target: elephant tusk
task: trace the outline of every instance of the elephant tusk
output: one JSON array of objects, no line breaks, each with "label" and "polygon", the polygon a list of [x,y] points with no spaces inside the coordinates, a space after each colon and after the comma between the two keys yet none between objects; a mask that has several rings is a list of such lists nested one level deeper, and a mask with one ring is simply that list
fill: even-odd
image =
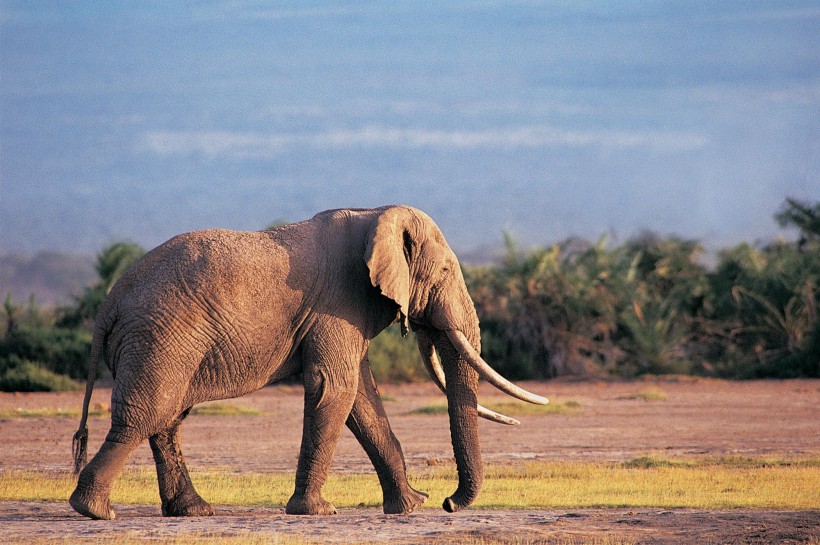
[{"label": "elephant tusk", "polygon": [[517,386],[506,379],[488,365],[480,356],[470,343],[462,332],[457,330],[446,330],[448,337],[455,347],[475,369],[479,374],[483,378],[505,393],[521,400],[535,404],[545,405],[549,402],[547,398],[529,392]]},{"label": "elephant tusk", "polygon": [[[443,369],[433,344],[426,335],[417,335],[417,340],[424,364],[428,372],[433,380],[442,392],[446,394],[446,381]],[[494,422],[509,425],[519,425],[520,421],[509,417],[486,408],[477,403],[477,412],[478,416]]]},{"label": "elephant tusk", "polygon": [[443,370],[437,356],[435,348],[429,337],[425,334],[418,333],[417,336],[417,341],[422,360],[428,373],[442,392],[446,394],[446,382]]},{"label": "elephant tusk", "polygon": [[489,421],[507,425],[520,425],[520,421],[515,419],[488,409],[479,404],[477,407],[477,415]]}]

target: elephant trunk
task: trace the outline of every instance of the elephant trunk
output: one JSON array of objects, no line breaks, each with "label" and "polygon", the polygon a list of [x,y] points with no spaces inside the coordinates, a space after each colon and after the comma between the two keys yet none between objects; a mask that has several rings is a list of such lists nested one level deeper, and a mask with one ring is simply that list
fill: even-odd
[{"label": "elephant trunk", "polygon": [[[428,334],[422,330],[417,330],[417,340],[421,357],[426,369],[435,383],[443,393],[447,393],[444,371],[433,344],[432,340]],[[508,425],[520,425],[519,421],[486,408],[480,404],[477,404],[477,413],[479,417],[498,423]]]},{"label": "elephant trunk", "polygon": [[456,492],[444,501],[443,508],[449,512],[455,512],[471,504],[477,498],[483,483],[483,467],[479,442],[477,416],[477,398],[478,374],[443,335],[438,338],[437,347],[444,361],[444,370],[447,387],[448,409],[452,442],[458,473],[459,483]]}]

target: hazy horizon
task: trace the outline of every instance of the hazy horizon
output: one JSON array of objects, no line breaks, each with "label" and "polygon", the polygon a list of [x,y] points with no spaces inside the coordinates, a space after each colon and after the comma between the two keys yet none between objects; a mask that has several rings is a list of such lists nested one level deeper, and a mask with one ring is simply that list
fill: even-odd
[{"label": "hazy horizon", "polygon": [[238,2],[108,4],[0,1],[0,253],[54,251],[89,254],[116,240],[131,240],[149,248],[181,232],[203,228],[261,229],[277,220],[300,221],[324,209],[406,203],[429,212],[459,254],[500,245],[506,229],[525,247],[577,236],[593,240],[608,232],[623,240],[646,230],[698,239],[713,247],[773,238],[783,233],[772,217],[786,197],[820,200],[820,4],[806,1],[728,2],[623,2],[509,1],[424,3]]}]

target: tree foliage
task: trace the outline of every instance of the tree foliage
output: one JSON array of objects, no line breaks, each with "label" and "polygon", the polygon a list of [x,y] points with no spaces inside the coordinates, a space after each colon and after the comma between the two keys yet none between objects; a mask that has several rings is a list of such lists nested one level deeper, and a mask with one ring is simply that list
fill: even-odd
[{"label": "tree foliage", "polygon": [[[719,252],[709,267],[704,264],[704,251],[699,242],[645,232],[616,246],[604,237],[593,243],[576,238],[524,252],[507,232],[504,236],[506,252],[498,264],[464,267],[464,276],[480,317],[483,355],[503,374],[513,379],[545,378],[566,375],[615,375],[631,377],[643,374],[692,373],[735,378],[820,376],[820,323],[817,316],[820,297],[820,204],[787,199],[775,217],[781,225],[799,230],[795,243],[779,241],[763,246],[742,243]],[[99,253],[95,267],[100,279],[66,308],[43,309],[32,295],[27,304],[15,302],[8,293],[0,310],[0,389],[60,389],[77,387],[75,382],[54,377],[85,378],[90,347],[90,328],[97,310],[117,279],[145,252],[133,243],[114,243]],[[390,327],[371,343],[369,358],[377,380],[399,382],[427,379],[413,337],[402,338],[397,327]]]},{"label": "tree foliage", "polygon": [[817,230],[818,206],[788,200],[776,219],[802,230],[797,244],[778,242],[759,248],[745,243],[719,253],[717,265],[709,269],[702,263],[703,250],[699,242],[644,233],[613,248],[604,237],[595,244],[574,239],[523,254],[509,235],[505,234],[507,253],[499,264],[465,269],[466,279],[481,319],[483,351],[509,377],[526,378],[598,374],[633,376],[648,373],[695,373],[735,377],[772,376],[820,376],[820,327],[816,316],[820,284],[820,237]]},{"label": "tree foliage", "polygon": [[[83,294],[75,299],[75,305],[47,312],[40,308],[33,295],[26,309],[15,303],[7,293],[3,307],[4,334],[0,340],[0,389],[51,390],[70,389],[76,387],[75,383],[64,378],[86,379],[91,341],[90,328],[99,306],[116,281],[144,252],[138,245],[125,242],[119,242],[106,247],[97,257],[95,268],[99,276],[98,283],[85,289]],[[64,379],[54,379],[55,375]]]},{"label": "tree foliage", "polygon": [[414,333],[409,331],[407,339],[402,337],[400,329],[397,325],[393,325],[382,332],[374,339],[369,348],[368,357],[376,382],[390,382],[394,383],[417,382],[427,379],[428,376],[420,359]]},{"label": "tree foliage", "polygon": [[801,235],[798,243],[801,247],[809,242],[817,242],[820,238],[820,202],[814,203],[805,202],[794,199],[786,199],[780,210],[774,217],[780,225],[784,227],[795,227],[800,231]]},{"label": "tree foliage", "polygon": [[0,391],[32,391],[74,389],[77,385],[68,377],[83,378],[87,375],[87,363],[91,340],[91,334],[85,329],[56,327],[57,317],[51,309],[42,309],[33,296],[26,306],[14,303],[8,295],[3,308],[4,333],[0,338]]},{"label": "tree foliage", "polygon": [[64,327],[76,327],[83,326],[89,329],[100,306],[115,283],[126,270],[144,255],[145,251],[138,245],[128,242],[118,242],[110,245],[97,255],[95,266],[99,279],[94,285],[86,288],[81,296],[75,298],[75,305],[64,310],[60,325]]}]

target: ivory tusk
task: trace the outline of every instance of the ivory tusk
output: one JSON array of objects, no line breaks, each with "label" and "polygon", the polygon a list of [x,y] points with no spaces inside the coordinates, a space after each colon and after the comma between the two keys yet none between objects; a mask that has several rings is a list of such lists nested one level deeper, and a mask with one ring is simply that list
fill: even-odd
[{"label": "ivory tusk", "polygon": [[[417,340],[424,365],[431,377],[442,392],[446,395],[446,381],[441,363],[436,352],[435,347],[426,335],[417,335]],[[494,422],[509,425],[520,425],[519,421],[486,408],[477,403],[477,412],[478,416]]]},{"label": "ivory tusk", "polygon": [[447,330],[448,337],[455,347],[475,369],[479,374],[483,378],[500,390],[523,401],[544,405],[549,403],[547,398],[529,392],[517,386],[506,379],[488,365],[480,356],[470,343],[462,332],[457,330]]},{"label": "ivory tusk", "polygon": [[478,417],[479,416],[493,422],[508,425],[520,425],[520,421],[515,419],[488,409],[479,404],[477,408]]},{"label": "ivory tusk", "polygon": [[443,370],[437,356],[434,345],[426,334],[417,334],[417,341],[424,365],[428,373],[442,392],[446,394],[446,383]]}]

